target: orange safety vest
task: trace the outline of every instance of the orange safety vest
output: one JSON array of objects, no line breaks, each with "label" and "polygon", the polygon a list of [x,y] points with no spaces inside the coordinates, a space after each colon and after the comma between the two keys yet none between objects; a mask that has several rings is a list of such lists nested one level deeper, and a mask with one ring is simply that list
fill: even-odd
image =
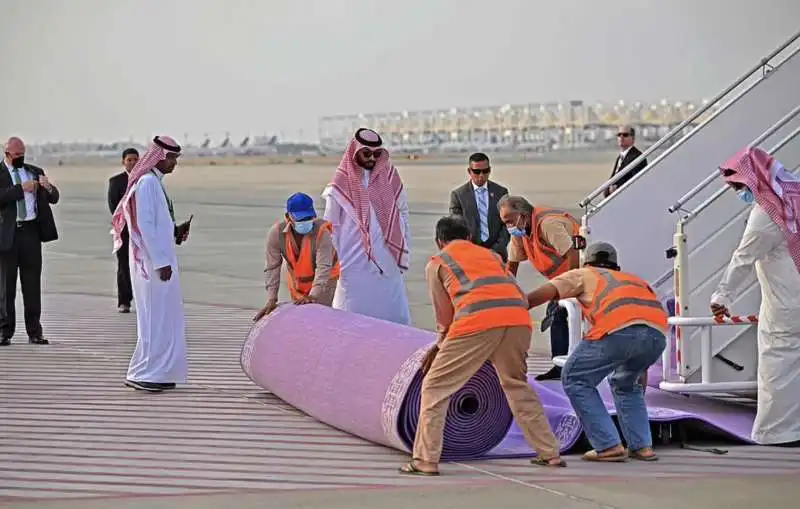
[{"label": "orange safety vest", "polygon": [[[302,237],[299,255],[297,252],[297,248],[291,228],[286,232],[287,221],[281,221],[277,224],[284,237],[284,241],[281,244],[281,254],[288,264],[288,272],[289,276],[287,283],[291,297],[295,300],[309,295],[315,278],[317,243],[325,230],[332,233],[332,225],[328,222],[321,219],[315,219],[312,231]],[[340,272],[340,266],[337,253],[334,248],[333,260],[334,264],[331,273],[330,280],[338,280]]]},{"label": "orange safety vest", "polygon": [[544,276],[551,279],[571,269],[568,260],[555,249],[542,240],[541,224],[546,217],[559,216],[569,219],[572,224],[571,236],[579,235],[580,226],[579,222],[565,211],[540,207],[536,207],[531,218],[531,236],[523,239],[523,245],[528,259],[536,269]]},{"label": "orange safety vest", "polygon": [[624,272],[592,267],[585,267],[593,272],[598,278],[598,285],[592,302],[588,305],[581,302],[583,316],[590,322],[591,327],[584,339],[591,340],[598,340],[611,333],[621,329],[633,323],[642,322],[648,323],[661,330],[665,330],[667,326],[667,314],[649,284],[644,280],[636,276]]},{"label": "orange safety vest", "polygon": [[485,331],[493,328],[519,326],[532,327],[526,296],[513,277],[508,274],[499,256],[487,249],[464,240],[454,240],[431,259],[438,261],[453,276],[446,288],[454,307],[454,317],[447,334],[446,338],[456,338]]}]

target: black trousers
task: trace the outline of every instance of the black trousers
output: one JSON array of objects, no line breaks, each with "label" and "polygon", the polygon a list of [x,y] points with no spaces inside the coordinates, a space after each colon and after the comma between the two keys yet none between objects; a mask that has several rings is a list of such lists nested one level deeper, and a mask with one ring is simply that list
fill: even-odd
[{"label": "black trousers", "polygon": [[123,232],[123,243],[120,249],[116,252],[117,262],[117,286],[118,306],[125,305],[130,306],[133,299],[132,285],[131,280],[129,262],[129,240],[127,235]]},{"label": "black trousers", "polygon": [[550,328],[551,357],[567,355],[569,347],[568,313],[566,309],[557,305],[555,302],[549,302],[548,307],[547,314],[555,313]]},{"label": "black trousers", "polygon": [[15,304],[17,284],[17,277],[19,277],[23,300],[26,331],[29,337],[42,337],[41,314],[41,283],[42,261],[42,246],[39,236],[36,220],[22,223],[16,226],[13,243],[8,251],[0,252],[0,332],[3,338],[10,338],[14,335],[16,327],[16,315]]}]

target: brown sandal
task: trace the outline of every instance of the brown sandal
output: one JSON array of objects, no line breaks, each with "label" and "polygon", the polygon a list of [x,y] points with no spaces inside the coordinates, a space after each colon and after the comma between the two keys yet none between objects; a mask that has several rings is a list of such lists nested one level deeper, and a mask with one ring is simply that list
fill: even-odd
[{"label": "brown sandal", "polygon": [[600,453],[594,449],[584,454],[582,458],[583,460],[593,462],[624,462],[628,461],[628,453],[624,450],[611,453]]},{"label": "brown sandal", "polygon": [[645,447],[637,450],[629,450],[628,454],[631,458],[642,461],[657,461],[659,458],[657,454],[650,448]]},{"label": "brown sandal", "polygon": [[412,460],[407,463],[398,469],[400,473],[408,475],[423,476],[438,476],[441,474],[437,471],[424,471],[419,469]]},{"label": "brown sandal", "polygon": [[[531,464],[538,466],[547,467],[567,467],[567,462],[560,458],[552,458],[548,459],[537,457],[530,460]],[[552,461],[558,459],[557,463]]]}]

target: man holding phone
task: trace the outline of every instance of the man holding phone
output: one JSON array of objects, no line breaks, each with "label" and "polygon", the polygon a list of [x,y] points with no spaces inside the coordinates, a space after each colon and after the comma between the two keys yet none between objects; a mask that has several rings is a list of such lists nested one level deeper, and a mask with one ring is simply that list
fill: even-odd
[{"label": "man holding phone", "polygon": [[148,150],[131,171],[126,192],[116,210],[112,221],[115,251],[122,246],[121,232],[127,224],[132,259],[131,272],[134,297],[137,308],[137,344],[129,365],[125,385],[140,391],[159,392],[175,388],[177,383],[185,383],[188,372],[183,301],[175,246],[188,238],[189,222],[175,225],[173,206],[163,183],[164,176],[173,173],[182,149],[173,138],[158,135],[153,140]]}]

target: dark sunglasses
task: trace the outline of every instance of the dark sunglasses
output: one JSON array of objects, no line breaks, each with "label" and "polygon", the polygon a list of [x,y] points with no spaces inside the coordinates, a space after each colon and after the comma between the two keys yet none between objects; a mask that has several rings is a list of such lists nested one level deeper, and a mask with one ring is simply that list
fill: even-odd
[{"label": "dark sunglasses", "polygon": [[630,133],[617,133],[617,137],[627,138],[631,136]]},{"label": "dark sunglasses", "polygon": [[384,150],[383,149],[371,150],[367,149],[363,149],[362,152],[363,157],[366,159],[374,158],[376,160],[383,156],[384,152]]},{"label": "dark sunglasses", "polygon": [[489,174],[491,170],[490,168],[485,168],[487,169],[470,169],[471,172],[476,175],[486,174],[487,175]]}]

